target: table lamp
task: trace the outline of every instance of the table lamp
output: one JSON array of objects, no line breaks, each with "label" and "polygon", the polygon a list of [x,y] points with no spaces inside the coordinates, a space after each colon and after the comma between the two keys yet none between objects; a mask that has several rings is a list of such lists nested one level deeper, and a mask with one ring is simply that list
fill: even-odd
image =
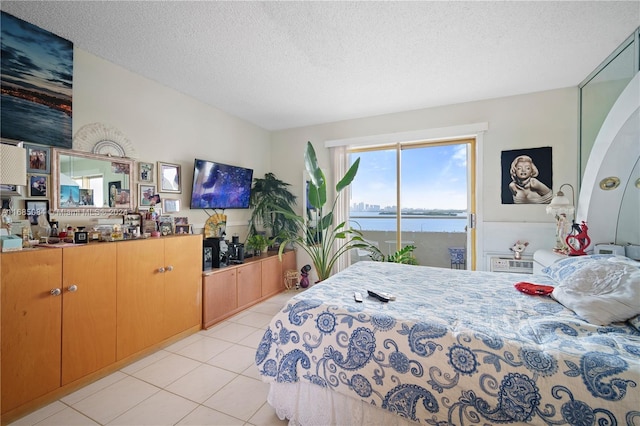
[{"label": "table lamp", "polygon": [[[569,220],[568,216],[573,216],[575,211],[574,196],[574,189],[570,184],[566,183],[560,186],[560,188],[546,208],[546,213],[555,215],[556,223],[556,243],[553,249],[554,251],[566,254],[568,252],[569,248],[566,242],[566,238],[570,231],[573,221],[573,217]],[[570,187],[572,192],[572,197],[570,200],[561,189],[566,186]]]}]

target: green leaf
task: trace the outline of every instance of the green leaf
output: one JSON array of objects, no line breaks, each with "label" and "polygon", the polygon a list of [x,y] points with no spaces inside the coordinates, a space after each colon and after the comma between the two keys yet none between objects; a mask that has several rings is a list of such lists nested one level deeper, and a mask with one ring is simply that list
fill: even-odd
[{"label": "green leaf", "polygon": [[336,186],[336,191],[339,192],[341,191],[350,184],[351,184],[355,177],[357,173],[359,166],[360,158],[358,158],[352,165],[347,172],[344,177],[340,180]]}]

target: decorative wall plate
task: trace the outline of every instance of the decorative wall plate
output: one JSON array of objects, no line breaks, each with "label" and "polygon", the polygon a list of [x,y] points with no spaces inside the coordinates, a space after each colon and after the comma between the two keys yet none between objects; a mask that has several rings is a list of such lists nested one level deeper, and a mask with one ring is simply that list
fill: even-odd
[{"label": "decorative wall plate", "polygon": [[98,142],[94,145],[93,149],[93,153],[98,154],[112,156],[125,157],[126,154],[122,146],[115,142],[110,140],[105,140]]},{"label": "decorative wall plate", "polygon": [[80,128],[73,137],[73,149],[76,150],[114,156],[135,158],[136,152],[130,140],[118,129],[110,125],[102,123],[91,123]]}]

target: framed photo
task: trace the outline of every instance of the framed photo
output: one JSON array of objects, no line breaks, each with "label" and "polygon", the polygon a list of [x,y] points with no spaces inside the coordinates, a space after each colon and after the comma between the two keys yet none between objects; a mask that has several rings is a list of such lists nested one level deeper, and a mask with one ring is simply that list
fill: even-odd
[{"label": "framed photo", "polygon": [[146,162],[138,162],[138,181],[144,183],[154,183],[154,164]]},{"label": "framed photo", "polygon": [[166,199],[166,198],[162,200],[162,207],[164,212],[167,213],[176,213],[180,211],[180,200],[178,199]]},{"label": "framed photo", "polygon": [[155,204],[156,200],[155,196],[157,191],[155,185],[140,184],[138,185],[139,193],[139,209],[148,210],[150,206]]},{"label": "framed photo", "polygon": [[158,230],[162,236],[172,235],[173,233],[173,226],[172,222],[168,221],[159,221],[158,224]]},{"label": "framed photo", "polygon": [[29,190],[28,197],[48,197],[49,193],[48,191],[49,183],[49,176],[42,174],[32,174],[28,176]]},{"label": "framed photo", "polygon": [[4,196],[23,196],[22,190],[22,186],[11,185],[5,184],[0,184],[0,193]]},{"label": "framed photo", "polygon": [[23,145],[27,152],[27,172],[31,173],[50,174],[50,163],[51,151],[50,147],[28,144]]},{"label": "framed photo", "polygon": [[187,225],[189,224],[188,219],[187,217],[174,217],[174,224],[177,225]]},{"label": "framed photo", "polygon": [[160,192],[164,192],[181,193],[181,169],[180,165],[162,162],[158,162],[158,183]]},{"label": "framed photo", "polygon": [[79,191],[80,203],[78,203],[82,206],[93,206],[95,205],[94,200],[94,194],[93,189],[86,189],[80,188]]},{"label": "framed photo", "polygon": [[124,216],[124,225],[127,226],[138,226],[142,229],[143,222],[141,214],[137,213],[129,213]]},{"label": "framed photo", "polygon": [[175,228],[175,234],[191,234],[191,225],[176,225]]},{"label": "framed photo", "polygon": [[72,185],[60,185],[60,195],[59,203],[60,207],[78,207],[80,202],[80,190],[78,186]]},{"label": "framed photo", "polygon": [[31,225],[38,225],[38,219],[40,215],[45,215],[48,223],[49,219],[49,200],[25,200],[25,218],[28,219]]}]

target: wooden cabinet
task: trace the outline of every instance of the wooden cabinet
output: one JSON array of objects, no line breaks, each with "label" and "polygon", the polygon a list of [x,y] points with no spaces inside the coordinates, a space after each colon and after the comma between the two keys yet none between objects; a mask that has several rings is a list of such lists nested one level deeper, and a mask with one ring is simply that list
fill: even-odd
[{"label": "wooden cabinet", "polygon": [[267,259],[262,262],[261,291],[261,296],[264,297],[270,296],[284,290],[284,284],[282,272],[282,263],[278,256],[272,256],[271,258]]},{"label": "wooden cabinet", "polygon": [[62,361],[61,384],[65,385],[115,362],[116,358],[116,244],[101,244],[97,245],[76,247],[62,250],[63,263],[62,280]]},{"label": "wooden cabinet", "polygon": [[60,387],[62,301],[61,292],[62,262],[62,250],[46,250],[17,252],[1,255],[1,349],[2,353],[1,382],[2,395],[1,407],[4,413]]},{"label": "wooden cabinet", "polygon": [[196,331],[201,328],[201,258],[202,236],[189,235],[112,243],[97,243],[59,248],[45,248],[0,254],[1,362],[1,399],[2,421],[18,416],[48,398],[53,399],[106,372],[114,371],[120,360],[145,349],[151,350],[174,336],[191,330]]},{"label": "wooden cabinet", "polygon": [[261,262],[251,262],[238,267],[237,282],[238,306],[245,306],[261,298]]},{"label": "wooden cabinet", "polygon": [[120,360],[200,323],[201,315],[201,268],[200,264],[202,240],[200,235],[179,236],[148,240],[140,240],[117,244],[117,359]]},{"label": "wooden cabinet", "polygon": [[215,274],[211,273],[203,276],[203,328],[209,327],[219,320],[228,316],[237,309],[238,305],[236,276],[237,278],[237,268],[230,268],[232,269],[222,270]]},{"label": "wooden cabinet", "polygon": [[197,235],[191,236],[180,236],[165,240],[164,256],[166,267],[163,275],[165,280],[164,315],[163,322],[164,338],[170,337],[190,328],[201,324],[202,303],[201,296],[201,274],[202,236]]},{"label": "wooden cabinet", "polygon": [[267,255],[248,259],[244,264],[226,267],[205,272],[202,278],[203,309],[202,324],[204,328],[208,328],[220,321],[258,302],[274,295],[285,289],[284,284],[283,269],[296,269],[296,261],[295,252],[291,251],[283,254],[282,263],[277,255]]}]

